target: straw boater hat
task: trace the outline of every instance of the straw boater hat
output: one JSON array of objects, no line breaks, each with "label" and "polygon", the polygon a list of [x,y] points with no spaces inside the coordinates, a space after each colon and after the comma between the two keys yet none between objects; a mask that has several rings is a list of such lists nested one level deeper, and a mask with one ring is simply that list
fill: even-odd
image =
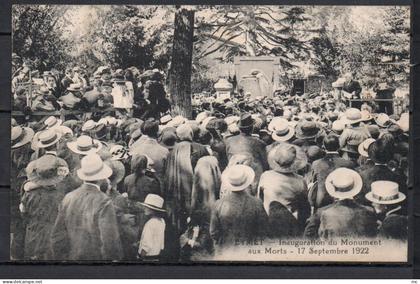
[{"label": "straw boater hat", "polygon": [[372,138],[369,138],[360,143],[358,147],[358,151],[360,155],[365,157],[369,157],[368,153],[368,149],[371,144],[376,141],[376,140]]},{"label": "straw boater hat", "polygon": [[87,155],[81,159],[81,168],[77,170],[77,175],[81,180],[86,181],[95,181],[109,178],[112,174],[112,169],[107,165],[103,162],[99,155],[94,153],[90,153],[92,154]]},{"label": "straw boater hat", "polygon": [[86,135],[81,135],[83,136],[78,137],[76,141],[68,142],[67,143],[67,147],[72,151],[75,153],[83,155],[87,155],[89,154],[96,153],[102,148],[102,144],[99,140],[93,139],[90,137]]},{"label": "straw boater hat", "polygon": [[239,120],[240,118],[237,116],[229,116],[224,119],[227,125],[228,126],[232,124],[236,124]]},{"label": "straw boater hat", "polygon": [[110,148],[110,152],[112,156],[111,160],[123,160],[127,159],[130,155],[129,156],[129,151],[121,145],[115,145]]},{"label": "straw boater hat", "polygon": [[272,139],[276,141],[287,141],[291,139],[294,135],[295,131],[294,127],[290,126],[288,121],[285,119],[281,117],[275,117],[270,123],[268,126],[268,130],[272,132]]},{"label": "straw boater hat", "polygon": [[387,205],[399,203],[405,200],[406,196],[403,193],[399,192],[399,184],[391,181],[380,180],[382,181],[376,181],[371,184],[371,191],[365,195],[366,199],[374,203]]},{"label": "straw boater hat", "polygon": [[75,84],[73,83],[72,85],[71,83],[67,89],[67,91],[73,92],[77,92],[82,91],[82,86],[79,84]]},{"label": "straw boater hat", "polygon": [[97,123],[95,121],[91,120],[87,120],[83,125],[82,127],[82,131],[93,131],[91,130],[95,129]]},{"label": "straw boater hat", "polygon": [[389,127],[388,126],[392,123],[396,123],[395,120],[390,119],[388,115],[385,113],[380,113],[375,117],[375,121],[377,125],[383,128]]},{"label": "straw boater hat", "polygon": [[175,116],[170,122],[167,123],[168,126],[176,127],[175,128],[185,123],[186,119],[182,116],[180,115]]},{"label": "straw boater hat", "polygon": [[164,125],[168,123],[172,120],[172,116],[169,114],[166,115],[160,118],[160,122],[163,126]]},{"label": "straw boater hat", "polygon": [[145,199],[143,203],[140,203],[144,206],[150,209],[161,212],[167,212],[165,211],[167,210],[163,209],[164,199],[160,196],[156,194],[148,194]]},{"label": "straw boater hat", "polygon": [[30,162],[26,168],[26,172],[28,177],[28,181],[32,182],[40,186],[46,186],[55,185],[60,182],[66,177],[69,172],[68,164],[64,160],[53,155],[44,155],[38,159]]},{"label": "straw boater hat", "polygon": [[373,119],[373,117],[369,111],[367,110],[361,110],[361,114],[362,118],[361,116],[362,121],[368,121],[372,119]]},{"label": "straw boater hat", "polygon": [[282,173],[294,173],[301,169],[305,167],[307,163],[307,158],[305,152],[300,148],[294,145],[284,143],[276,146],[269,151],[267,159],[269,165],[272,170]]},{"label": "straw boater hat", "polygon": [[50,116],[44,121],[44,124],[47,128],[51,129],[50,128],[58,127],[62,125],[62,120],[60,119],[58,119],[54,116]]},{"label": "straw boater hat", "polygon": [[34,131],[31,128],[19,126],[13,126],[11,130],[11,148],[14,149],[18,148],[28,143],[30,143],[34,135]]},{"label": "straw boater hat", "polygon": [[106,136],[108,132],[107,126],[106,125],[101,123],[102,124],[97,124],[95,128],[91,131],[94,133],[95,138],[100,139],[104,139]]},{"label": "straw boater hat", "polygon": [[[47,129],[54,129],[59,132],[63,135],[69,134],[73,137],[73,133],[72,129],[62,124],[63,123],[61,119],[57,119],[57,118],[53,116],[49,116],[44,122],[44,126],[45,125]],[[38,143],[38,141],[39,137],[36,136],[36,139]]]},{"label": "straw boater hat", "polygon": [[48,129],[39,133],[38,139],[39,139],[38,143],[37,144],[37,148],[45,148],[51,146],[55,144],[59,141],[62,136],[61,132],[57,131],[54,129]]},{"label": "straw boater hat", "polygon": [[227,188],[231,191],[236,192],[245,190],[247,188],[254,182],[255,174],[254,170],[250,167],[245,165],[233,165],[226,168],[222,175],[221,180],[222,178],[222,184],[225,184]]},{"label": "straw boater hat", "polygon": [[330,196],[340,199],[352,198],[360,192],[363,184],[361,176],[355,171],[347,168],[338,168],[332,172],[328,175],[326,179],[325,184],[326,189]]}]

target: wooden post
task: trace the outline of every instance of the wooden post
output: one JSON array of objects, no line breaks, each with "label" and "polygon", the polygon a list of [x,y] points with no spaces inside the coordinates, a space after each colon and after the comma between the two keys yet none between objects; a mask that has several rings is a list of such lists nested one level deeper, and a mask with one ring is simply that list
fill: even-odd
[{"label": "wooden post", "polygon": [[175,25],[172,56],[171,65],[169,71],[169,89],[171,96],[172,104],[172,111],[174,115],[181,115],[187,118],[192,119],[191,90],[191,75],[192,63],[193,41],[194,19],[194,11],[179,7],[178,8],[175,14]]}]

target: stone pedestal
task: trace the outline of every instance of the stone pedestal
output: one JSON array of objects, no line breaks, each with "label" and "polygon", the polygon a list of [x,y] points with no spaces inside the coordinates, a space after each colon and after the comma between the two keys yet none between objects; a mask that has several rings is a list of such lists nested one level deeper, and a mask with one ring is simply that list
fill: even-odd
[{"label": "stone pedestal", "polygon": [[[238,83],[237,89],[243,89],[245,93],[251,93],[252,97],[266,96],[271,97],[273,96],[273,91],[277,89],[279,85],[279,68],[280,62],[279,58],[266,56],[262,56],[258,57],[234,57],[235,73]],[[255,77],[254,73],[261,73]]]}]

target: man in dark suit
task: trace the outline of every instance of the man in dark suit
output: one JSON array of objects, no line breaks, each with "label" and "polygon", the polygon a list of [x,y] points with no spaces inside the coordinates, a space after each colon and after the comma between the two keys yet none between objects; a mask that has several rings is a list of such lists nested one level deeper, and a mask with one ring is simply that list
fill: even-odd
[{"label": "man in dark suit", "polygon": [[[362,90],[362,88],[359,82],[353,79],[353,75],[350,73],[346,73],[344,76],[345,80],[346,80],[343,86],[343,88],[342,90],[348,93],[353,94],[352,98],[355,99],[360,99],[360,94]],[[362,102],[353,102],[352,107],[356,107],[354,108],[360,109]]]},{"label": "man in dark suit", "polygon": [[112,174],[111,168],[106,165],[97,154],[90,154],[81,159],[81,168],[77,171],[78,177],[85,182],[78,188],[65,196],[60,206],[58,215],[51,235],[52,241],[53,259],[58,260],[121,260],[123,253],[116,213],[112,201],[104,192],[109,188],[108,179]]},{"label": "man in dark suit", "polygon": [[370,203],[365,197],[366,194],[371,191],[371,184],[376,181],[380,180],[384,180],[396,182],[399,186],[401,192],[406,194],[406,178],[391,170],[388,166],[388,162],[392,159],[394,151],[394,141],[389,141],[381,137],[376,141],[369,146],[368,151],[369,156],[375,164],[375,165],[364,170],[360,172],[363,182],[363,187],[361,192],[356,199],[363,204],[369,205]]},{"label": "man in dark suit", "polygon": [[257,198],[249,194],[248,190],[251,185],[254,178],[254,171],[249,167],[245,165],[235,165],[227,168],[223,174],[222,179],[231,193],[216,201],[213,206],[210,223],[210,234],[216,247],[216,252],[221,248],[253,242],[261,242],[263,238],[267,236],[268,222],[268,218],[261,201]]},{"label": "man in dark suit", "polygon": [[344,237],[375,237],[377,233],[376,215],[372,208],[359,204],[353,199],[360,191],[362,187],[362,180],[359,174],[353,170],[345,168],[339,168],[330,173],[325,182],[327,193],[336,200],[330,205],[320,208],[309,220],[304,232],[304,237],[315,239],[319,238],[323,240]]},{"label": "man in dark suit", "polygon": [[326,151],[326,155],[322,158],[313,162],[312,167],[309,190],[309,201],[316,211],[317,209],[333,203],[333,199],[326,191],[325,185],[325,181],[328,175],[337,168],[342,167],[354,169],[356,165],[353,161],[345,159],[340,157],[338,151],[340,147],[338,137],[334,135],[330,134],[324,138],[323,144]]},{"label": "man in dark suit", "polygon": [[228,137],[225,141],[227,157],[229,161],[233,155],[240,154],[248,156],[251,158],[251,166],[255,172],[255,181],[252,187],[252,192],[255,196],[259,178],[262,173],[269,168],[267,160],[266,145],[260,138],[253,135],[252,134],[253,127],[254,123],[254,119],[252,118],[250,113],[243,113],[240,118],[240,120],[238,123],[238,127],[240,130],[240,134]]}]

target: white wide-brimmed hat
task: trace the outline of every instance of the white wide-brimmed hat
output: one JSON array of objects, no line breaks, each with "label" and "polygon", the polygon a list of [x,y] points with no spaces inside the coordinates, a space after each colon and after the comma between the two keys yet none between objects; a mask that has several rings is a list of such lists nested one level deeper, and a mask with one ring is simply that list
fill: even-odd
[{"label": "white wide-brimmed hat", "polygon": [[95,181],[109,178],[112,174],[112,170],[109,166],[104,163],[98,154],[92,153],[87,155],[81,159],[81,168],[77,170],[77,175],[81,180],[86,181]]},{"label": "white wide-brimmed hat", "polygon": [[86,135],[81,135],[83,136],[78,137],[76,141],[68,142],[67,143],[67,147],[72,151],[77,154],[86,155],[98,152],[102,147],[102,143],[98,140],[92,138]]},{"label": "white wide-brimmed hat", "polygon": [[75,84],[73,83],[72,85],[71,83],[67,89],[69,91],[82,91],[82,86],[79,84]]},{"label": "white wide-brimmed hat", "polygon": [[11,130],[11,148],[14,149],[18,148],[30,142],[34,136],[34,132],[31,128],[27,127],[18,126],[14,126]]},{"label": "white wide-brimmed hat", "polygon": [[332,131],[338,134],[341,134],[344,130],[346,127],[346,123],[344,121],[340,120],[337,120],[332,123]]},{"label": "white wide-brimmed hat", "polygon": [[404,193],[399,192],[399,184],[391,181],[381,180],[379,181],[372,182],[371,187],[371,191],[365,195],[366,199],[374,203],[387,205],[399,203],[405,200],[406,197]]},{"label": "white wide-brimmed hat", "polygon": [[186,118],[180,115],[178,115],[173,118],[172,119],[171,121],[166,124],[169,126],[171,126],[176,128],[181,125],[185,123],[186,119]]},{"label": "white wide-brimmed hat", "polygon": [[268,126],[268,130],[272,132],[272,137],[274,141],[287,141],[291,139],[294,135],[295,131],[294,127],[289,124],[289,121],[284,118],[280,117],[274,117]]},{"label": "white wide-brimmed hat", "polygon": [[361,116],[362,114],[361,120],[364,121],[368,121],[372,119],[373,119],[373,117],[371,113],[367,110],[361,110]]},{"label": "white wide-brimmed hat", "polygon": [[369,138],[363,141],[363,142],[359,144],[358,149],[359,154],[365,157],[369,157],[368,153],[368,149],[371,144],[376,141],[376,140],[372,138]]},{"label": "white wide-brimmed hat", "polygon": [[128,149],[121,145],[114,145],[110,148],[110,152],[112,156],[111,160],[123,160],[127,159],[130,155]]},{"label": "white wide-brimmed hat", "polygon": [[204,120],[205,119],[210,115],[208,112],[205,111],[200,113],[196,116],[195,120],[197,123],[201,124]]},{"label": "white wide-brimmed hat", "polygon": [[164,200],[162,197],[156,194],[148,194],[145,199],[143,203],[140,203],[144,206],[153,210],[155,210],[161,212],[165,212],[167,211],[163,208]]},{"label": "white wide-brimmed hat", "polygon": [[394,123],[396,123],[396,121],[391,119],[386,113],[380,113],[375,117],[375,121],[377,125],[383,128],[385,128],[389,126],[389,124]]},{"label": "white wide-brimmed hat", "polygon": [[82,127],[82,131],[90,131],[94,130],[97,125],[97,123],[96,122],[92,120],[89,120],[85,122]]},{"label": "white wide-brimmed hat", "polygon": [[307,164],[307,157],[304,151],[298,146],[286,143],[282,143],[272,148],[269,152],[267,156],[268,163],[271,169],[278,172],[283,173],[295,173],[300,170],[304,168]]},{"label": "white wide-brimmed hat", "polygon": [[58,119],[54,116],[50,116],[44,121],[44,125],[45,124],[47,128],[51,128],[58,127],[62,124],[62,120],[60,119]]},{"label": "white wide-brimmed hat", "polygon": [[245,165],[233,165],[226,168],[222,174],[222,184],[226,185],[227,189],[234,192],[241,191],[245,190],[247,188],[254,182],[255,174],[254,170],[250,167]]},{"label": "white wide-brimmed hat", "polygon": [[223,119],[225,120],[225,121],[228,126],[232,124],[236,124],[239,120],[240,119],[239,116],[229,116]]},{"label": "white wide-brimmed hat", "polygon": [[45,148],[51,146],[55,144],[59,141],[62,136],[61,132],[60,132],[53,128],[54,129],[50,129],[44,130],[37,135],[38,141],[38,142],[36,146],[38,148]]},{"label": "white wide-brimmed hat", "polygon": [[29,181],[33,182],[40,186],[46,186],[55,185],[60,182],[66,177],[69,172],[68,164],[64,160],[53,155],[44,155],[39,158],[29,163],[25,170]]},{"label": "white wide-brimmed hat", "polygon": [[328,175],[326,179],[325,184],[326,189],[330,196],[340,199],[352,198],[360,192],[363,184],[361,176],[355,171],[347,168],[338,168],[332,172]]},{"label": "white wide-brimmed hat", "polygon": [[364,119],[362,116],[362,112],[359,109],[355,108],[350,108],[346,110],[345,115],[345,117],[341,120],[346,124],[354,124],[365,120]]}]

